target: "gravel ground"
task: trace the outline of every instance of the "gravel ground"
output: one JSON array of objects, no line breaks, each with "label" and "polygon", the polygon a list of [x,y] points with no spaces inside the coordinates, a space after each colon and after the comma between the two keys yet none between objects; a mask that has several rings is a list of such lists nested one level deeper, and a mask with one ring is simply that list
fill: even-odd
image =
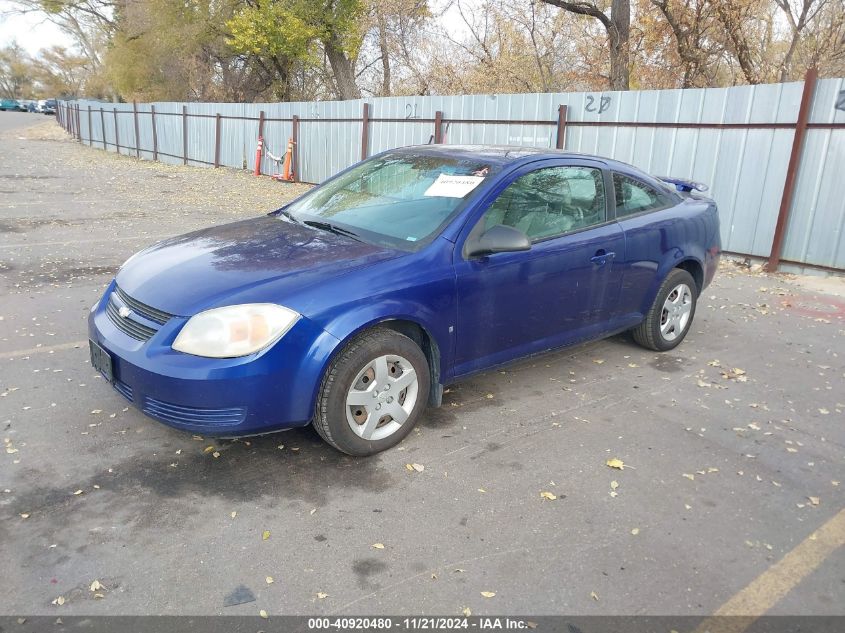
[{"label": "gravel ground", "polygon": [[[327,448],[310,428],[246,441],[209,442],[166,428],[130,408],[88,365],[85,320],[88,309],[124,259],[158,238],[271,210],[304,189],[239,172],[152,164],[77,145],[49,121],[27,130],[8,129],[0,135],[0,418],[4,448],[0,456],[0,564],[4,579],[0,614],[60,615],[121,614],[438,614],[710,614],[807,539],[845,507],[845,344],[845,310],[841,280],[822,281],[759,273],[729,262],[702,297],[693,330],[681,347],[667,354],[648,353],[623,336],[534,358],[451,386],[441,409],[431,411],[399,448],[370,459],[352,459]],[[765,589],[772,614],[845,614],[845,550],[840,547],[788,581]]]}]

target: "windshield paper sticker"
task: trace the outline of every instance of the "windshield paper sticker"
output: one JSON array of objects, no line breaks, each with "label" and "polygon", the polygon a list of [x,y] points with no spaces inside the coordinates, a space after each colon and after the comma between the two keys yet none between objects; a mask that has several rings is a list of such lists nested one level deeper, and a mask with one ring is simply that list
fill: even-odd
[{"label": "windshield paper sticker", "polygon": [[484,180],[484,176],[461,176],[442,174],[442,172],[423,194],[430,197],[441,197],[462,198],[474,189]]}]

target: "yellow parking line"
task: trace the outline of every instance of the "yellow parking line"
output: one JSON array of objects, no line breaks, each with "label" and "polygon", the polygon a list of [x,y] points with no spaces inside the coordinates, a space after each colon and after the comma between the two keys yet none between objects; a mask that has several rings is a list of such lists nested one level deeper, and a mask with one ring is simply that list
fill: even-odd
[{"label": "yellow parking line", "polygon": [[725,603],[710,617],[698,626],[695,633],[742,633],[758,618],[770,609],[805,578],[816,569],[836,550],[845,544],[845,509],[843,509],[783,557]]},{"label": "yellow parking line", "polygon": [[87,344],[86,340],[66,343],[49,346],[45,346],[5,352],[0,352],[0,359],[13,358],[27,356],[35,354],[46,353],[70,349],[79,348]]}]

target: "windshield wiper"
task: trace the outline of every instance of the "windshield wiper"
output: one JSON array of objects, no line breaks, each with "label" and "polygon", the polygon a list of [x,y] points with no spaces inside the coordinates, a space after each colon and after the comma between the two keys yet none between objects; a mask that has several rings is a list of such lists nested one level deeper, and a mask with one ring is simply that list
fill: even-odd
[{"label": "windshield wiper", "polygon": [[362,241],[357,234],[349,230],[332,224],[327,222],[308,220],[304,220],[303,224],[316,228],[355,239],[357,241]]}]

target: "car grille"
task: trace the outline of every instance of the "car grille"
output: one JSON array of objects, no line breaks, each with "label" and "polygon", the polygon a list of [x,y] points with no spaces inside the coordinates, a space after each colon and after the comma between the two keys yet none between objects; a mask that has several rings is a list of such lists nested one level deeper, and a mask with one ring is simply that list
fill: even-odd
[{"label": "car grille", "polygon": [[163,326],[173,315],[164,311],[154,308],[134,299],[127,294],[119,287],[115,286],[115,293],[118,297],[129,309],[147,319]]},{"label": "car grille", "polygon": [[[173,315],[146,305],[132,298],[116,286],[109,298],[106,310],[107,316],[116,327],[130,337],[140,341],[147,341],[155,334],[158,328],[149,326],[135,319],[132,315],[137,315],[158,326],[165,324]],[[122,305],[131,310],[130,316],[123,317],[118,313]]]},{"label": "car grille", "polygon": [[202,408],[181,406],[164,402],[148,396],[144,401],[143,412],[150,416],[175,425],[199,425],[211,427],[220,427],[233,426],[241,423],[244,419],[247,411],[245,407],[215,408]]},{"label": "car grille", "polygon": [[132,387],[125,383],[119,380],[115,380],[113,384],[114,389],[118,391],[122,395],[129,401],[132,402],[133,400],[133,392]]}]

